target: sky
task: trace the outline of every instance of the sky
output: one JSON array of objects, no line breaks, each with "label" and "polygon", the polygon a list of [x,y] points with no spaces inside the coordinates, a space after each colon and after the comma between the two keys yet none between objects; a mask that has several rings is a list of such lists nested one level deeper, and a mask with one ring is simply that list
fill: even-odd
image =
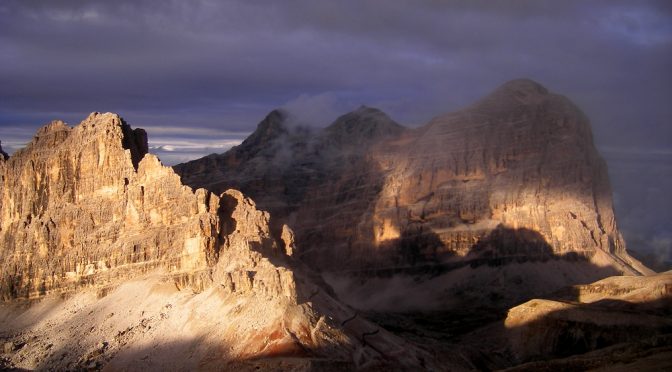
[{"label": "sky", "polygon": [[28,142],[37,128],[56,118],[76,125],[92,111],[117,112],[133,126],[147,129],[151,148],[168,165],[216,152],[222,152],[241,141],[271,109],[286,107],[318,127],[363,104],[381,109],[406,126],[420,126],[436,115],[460,109],[512,78],[527,77],[571,98],[591,118],[596,144],[609,163],[618,217],[627,239],[650,251],[670,253],[672,244],[672,120],[672,1],[621,0],[437,1],[368,0],[350,1],[240,1],[176,0],[55,1],[7,0],[0,1],[0,138],[4,149],[10,153]]}]

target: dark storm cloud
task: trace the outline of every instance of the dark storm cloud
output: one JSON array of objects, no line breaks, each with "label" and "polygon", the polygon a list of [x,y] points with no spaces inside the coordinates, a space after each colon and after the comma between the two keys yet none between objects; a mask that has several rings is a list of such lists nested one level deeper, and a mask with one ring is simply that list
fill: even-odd
[{"label": "dark storm cloud", "polygon": [[[147,126],[153,146],[169,163],[227,147],[235,140],[227,132],[250,132],[269,110],[281,106],[295,110],[302,118],[323,125],[338,114],[363,104],[379,107],[403,124],[418,125],[438,114],[460,108],[507,80],[527,76],[576,101],[592,120],[596,141],[602,148],[667,151],[672,147],[672,73],[672,7],[669,1],[532,1],[309,1],[43,1],[0,1],[0,139],[12,149],[27,141],[38,126],[58,117],[74,125],[92,111],[115,111],[125,117],[133,126]],[[621,199],[636,200],[628,180],[636,175],[614,156],[607,155]],[[671,230],[669,214],[651,213],[661,223]],[[197,128],[221,131],[211,136],[196,136]],[[672,173],[668,166],[657,177],[670,181]],[[657,203],[672,211],[669,197]],[[625,204],[629,210],[639,208],[635,203]],[[628,210],[619,213],[627,221]]]},{"label": "dark storm cloud", "polygon": [[[368,1],[346,2],[295,1],[291,2],[126,1],[104,2],[77,1],[53,2],[10,1],[0,5],[2,44],[2,111],[27,112],[114,110],[131,117],[136,113],[175,113],[175,125],[185,119],[250,128],[263,112],[302,95],[331,92],[346,101],[381,105],[404,122],[421,123],[436,114],[463,105],[512,77],[530,76],[585,103],[588,110],[622,102],[648,92],[649,105],[659,104],[670,92],[669,77],[664,72],[671,61],[669,50],[671,35],[669,10],[655,3],[518,1],[493,3],[489,1],[455,2]],[[228,123],[223,120],[236,105],[253,105],[248,123]],[[607,91],[626,91],[619,95]]]}]

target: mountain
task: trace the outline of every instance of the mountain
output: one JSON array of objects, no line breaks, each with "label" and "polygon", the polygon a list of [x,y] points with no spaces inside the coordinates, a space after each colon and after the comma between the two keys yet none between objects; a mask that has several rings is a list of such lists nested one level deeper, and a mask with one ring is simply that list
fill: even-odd
[{"label": "mountain", "polygon": [[4,301],[0,306],[0,335],[4,343],[2,368],[18,367],[32,369],[151,369],[294,368],[351,368],[393,365],[408,368],[432,367],[434,357],[365,319],[333,297],[333,292],[319,277],[291,257],[294,245],[291,229],[285,226],[277,236],[270,231],[268,213],[257,209],[253,201],[233,188],[216,194],[182,185],[178,176],[147,151],[147,136],[143,129],[133,129],[116,114],[93,113],[74,129],[57,120],[40,129],[30,143],[7,159],[1,159],[0,292]]},{"label": "mountain", "polygon": [[474,301],[502,307],[573,284],[590,282],[610,275],[651,273],[646,267],[628,255],[616,223],[606,165],[595,148],[588,119],[572,102],[530,80],[522,79],[507,82],[486,97],[460,111],[438,116],[422,127],[410,129],[402,127],[377,109],[362,107],[337,119],[327,129],[307,131],[292,127],[288,115],[274,110],[248,139],[228,152],[174,166],[184,183],[217,192],[233,186],[252,196],[272,217],[272,230],[287,223],[295,232],[299,258],[322,273],[343,299],[361,308],[420,307],[444,308]]}]

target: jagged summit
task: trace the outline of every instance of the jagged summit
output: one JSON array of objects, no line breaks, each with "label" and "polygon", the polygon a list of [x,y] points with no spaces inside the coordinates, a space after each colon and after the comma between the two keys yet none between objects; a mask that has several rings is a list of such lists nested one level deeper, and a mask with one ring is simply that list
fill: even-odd
[{"label": "jagged summit", "polygon": [[[39,129],[31,142],[8,159],[3,170],[2,186],[4,191],[0,205],[2,216],[0,234],[3,276],[0,282],[0,292],[4,298],[30,297],[69,287],[72,283],[68,278],[78,279],[83,276],[93,276],[102,271],[113,271],[116,267],[127,268],[134,258],[117,256],[103,263],[93,263],[93,258],[108,252],[123,255],[129,250],[138,250],[148,246],[149,242],[133,243],[132,239],[111,241],[104,237],[111,231],[129,233],[148,224],[147,216],[138,205],[142,202],[146,206],[151,206],[152,190],[137,196],[137,187],[128,189],[131,182],[143,178],[161,166],[152,164],[153,156],[147,156],[147,139],[144,130],[130,128],[118,115],[93,113],[73,129],[61,121],[54,121]],[[15,262],[14,250],[30,247],[41,252],[28,260]],[[172,177],[167,174],[158,174],[153,177]],[[27,267],[41,267],[41,271],[36,271]]]},{"label": "jagged summit", "polygon": [[42,136],[47,135],[54,132],[61,131],[68,131],[72,129],[64,122],[60,120],[55,120],[42,127],[38,129],[34,137],[34,138],[38,138]]},{"label": "jagged summit", "polygon": [[[139,162],[148,152],[148,146],[147,135],[144,129],[139,128],[133,129],[116,113],[105,113],[93,112],[79,124],[74,129],[61,120],[55,120],[38,129],[31,142],[24,148],[17,151],[17,153],[56,150],[60,148],[61,142],[66,142],[68,146],[83,146],[94,141],[119,141],[123,149],[128,150],[133,167],[137,169]],[[102,149],[100,155],[104,157],[105,153]]]},{"label": "jagged summit", "polygon": [[288,117],[288,113],[282,109],[275,109],[268,114],[258,125],[255,131],[246,139],[241,144],[242,147],[256,147],[260,145],[268,143],[288,132],[288,129],[286,125],[286,121]]}]

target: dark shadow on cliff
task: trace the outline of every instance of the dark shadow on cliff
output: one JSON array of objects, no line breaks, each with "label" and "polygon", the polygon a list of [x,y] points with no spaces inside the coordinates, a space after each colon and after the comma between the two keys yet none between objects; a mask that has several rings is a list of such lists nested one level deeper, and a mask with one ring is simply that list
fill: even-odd
[{"label": "dark shadow on cliff", "polygon": [[[337,272],[338,276],[344,274],[362,278],[390,278],[396,275],[414,277],[426,281],[460,270],[464,271],[470,269],[474,272],[492,276],[497,289],[515,288],[520,296],[500,304],[499,308],[505,308],[543,294],[538,290],[525,293],[526,278],[524,270],[520,275],[501,276],[497,277],[496,273],[509,270],[514,267],[522,267],[526,264],[534,263],[560,266],[575,265],[581,267],[587,283],[604,277],[621,274],[613,268],[596,266],[590,262],[589,252],[582,254],[577,252],[557,253],[539,232],[525,228],[512,228],[500,225],[474,243],[466,254],[459,256],[454,252],[446,249],[440,237],[429,228],[420,226],[402,232],[399,238],[386,241],[379,249],[390,253],[390,265]],[[565,285],[580,284],[581,282],[564,277]],[[532,271],[533,275],[555,275],[555,272],[542,272]],[[559,288],[549,288],[546,293],[553,292]],[[487,292],[492,288],[481,288],[481,292]],[[472,300],[465,298],[465,304],[469,304]],[[453,294],[459,297],[461,293],[457,292]],[[492,294],[497,298],[497,293]]]},{"label": "dark shadow on cliff", "polygon": [[[384,249],[393,264],[389,267],[374,267],[348,273],[365,281],[369,278],[394,278],[398,276],[412,277],[419,281],[429,281],[460,269],[477,274],[485,272],[493,280],[492,285],[477,285],[473,288],[454,288],[447,292],[435,294],[449,296],[460,305],[447,310],[406,311],[402,308],[393,312],[364,312],[360,314],[401,336],[421,343],[429,339],[450,343],[486,324],[503,320],[509,307],[543,295],[539,290],[526,290],[529,281],[536,281],[537,277],[526,277],[525,272],[519,275],[497,274],[510,268],[530,263],[569,265],[579,265],[595,279],[617,274],[613,269],[598,267],[590,263],[590,257],[573,252],[566,254],[557,254],[539,232],[526,228],[517,229],[500,225],[475,243],[464,257],[458,257],[445,250],[440,237],[428,228],[419,225],[412,229],[407,229],[399,238],[386,242]],[[260,253],[275,265],[295,271],[297,275],[297,295],[299,303],[309,302],[322,290],[334,297],[334,290],[301,261],[284,255],[283,242],[275,236],[272,240],[249,245],[251,249]],[[222,235],[228,235],[236,229],[236,221],[222,213]],[[238,202],[225,194],[221,199],[222,211],[232,211]],[[358,303],[340,298],[350,305],[359,308]],[[580,283],[569,280],[567,285]],[[408,289],[396,288],[401,292]],[[548,266],[548,270],[553,270],[553,266]]]},{"label": "dark shadow on cliff", "polygon": [[[588,251],[584,254],[578,252],[556,253],[540,232],[526,228],[512,228],[501,224],[472,246],[466,257],[472,267],[477,267],[484,264],[497,267],[511,263],[540,262],[547,262],[553,260],[562,260],[572,262],[590,262],[590,257]],[[604,276],[617,275],[617,271],[613,269],[596,269]]]},{"label": "dark shadow on cliff", "polygon": [[121,117],[121,126],[123,135],[122,144],[123,148],[129,150],[131,154],[131,160],[134,168],[137,172],[139,163],[148,152],[149,151],[147,134],[145,130],[141,128],[132,129],[130,125]]},{"label": "dark shadow on cliff", "polygon": [[370,155],[371,148],[384,141],[401,133],[404,129],[378,110],[362,107],[354,112],[343,116],[326,128],[319,130],[300,127],[282,110],[275,110],[260,122],[256,131],[241,144],[222,154],[216,154],[172,167],[186,185],[195,188],[202,187],[218,195],[229,188],[236,188],[254,200],[259,208],[270,213],[272,234],[278,238],[285,223],[294,230],[297,244],[296,256],[318,271],[336,264],[340,266],[357,265],[362,261],[377,258],[363,252],[374,239],[371,222],[365,220],[373,211],[384,180],[384,173]]},{"label": "dark shadow on cliff", "polygon": [[[363,217],[373,212],[384,184],[385,172],[363,152],[351,154],[328,154],[327,148],[312,148],[313,154],[307,157],[300,153],[309,147],[290,145],[291,160],[257,178],[248,178],[250,154],[235,150],[222,156],[208,157],[207,161],[215,172],[231,175],[231,179],[221,178],[219,183],[208,183],[188,175],[184,166],[174,167],[185,183],[193,187],[205,187],[217,193],[229,187],[238,188],[255,201],[259,208],[270,212],[272,232],[276,239],[283,224],[298,221],[306,225],[296,231],[298,248],[296,256],[317,270],[333,266],[362,268],[336,272],[351,281],[351,289],[357,290],[373,281],[390,280],[389,292],[396,292],[394,300],[409,296],[417,305],[417,311],[390,311],[365,314],[396,333],[419,340],[436,339],[452,342],[486,324],[503,320],[508,308],[554,291],[561,286],[586,283],[620,273],[615,269],[592,264],[589,252],[557,253],[538,231],[499,226],[472,243],[472,236],[465,236],[467,251],[457,255],[451,247],[445,247],[440,236],[432,230],[431,221],[425,221],[424,212],[407,226],[400,226],[400,237],[376,246],[372,223],[362,223]],[[359,299],[369,300],[382,292],[374,289],[358,298],[341,296],[341,300],[356,308],[360,307]],[[451,302],[449,310],[422,309],[423,301],[431,302],[437,300]],[[459,276],[459,285],[444,289],[441,277]],[[549,187],[549,194],[566,192],[564,179],[557,178],[559,184]],[[426,283],[435,291],[424,294],[416,292],[414,285]],[[460,221],[468,231],[477,219],[467,218]],[[397,278],[408,278],[409,287],[399,286]],[[270,152],[259,158],[269,162],[274,159]],[[273,258],[278,266],[287,266],[286,260]],[[598,175],[592,186],[604,181]],[[201,164],[200,172],[207,172],[208,167]],[[234,177],[237,171],[246,177]]]}]

